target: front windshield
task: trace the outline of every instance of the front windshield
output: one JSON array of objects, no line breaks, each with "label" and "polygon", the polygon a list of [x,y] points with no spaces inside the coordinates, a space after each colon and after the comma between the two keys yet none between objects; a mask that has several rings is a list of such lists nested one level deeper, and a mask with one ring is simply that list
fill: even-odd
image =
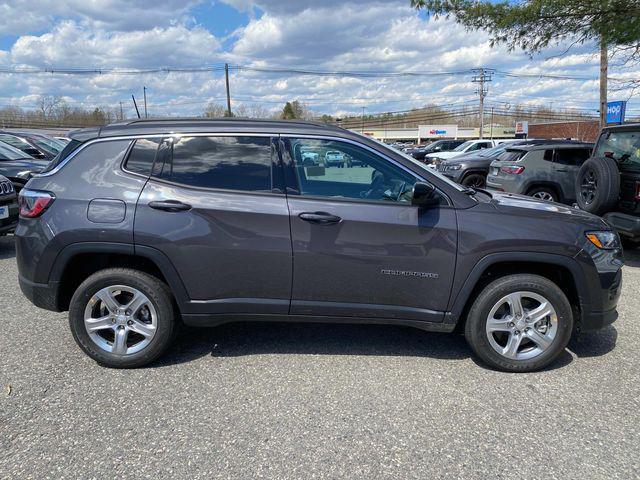
[{"label": "front windshield", "polygon": [[0,142],[0,160],[15,160],[20,159],[29,158],[29,155],[18,149],[2,142]]},{"label": "front windshield", "polygon": [[458,152],[465,151],[471,144],[472,146],[473,141],[468,141],[463,143],[454,149],[453,151]]}]

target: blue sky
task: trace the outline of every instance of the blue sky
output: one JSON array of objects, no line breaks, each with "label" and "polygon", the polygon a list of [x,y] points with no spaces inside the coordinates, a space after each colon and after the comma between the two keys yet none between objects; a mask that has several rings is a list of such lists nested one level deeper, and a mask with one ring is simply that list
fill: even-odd
[{"label": "blue sky", "polygon": [[[449,19],[433,19],[410,8],[408,0],[332,0],[318,1],[250,0],[136,0],[17,0],[0,5],[0,69],[96,68],[135,69],[229,64],[263,68],[306,69],[333,71],[438,72],[463,71],[482,66],[529,76],[517,77],[495,76],[489,90],[488,105],[510,107],[519,104],[588,109],[597,109],[598,56],[594,45],[581,45],[560,56],[566,47],[558,45],[533,58],[521,52],[507,52],[504,47],[492,48],[485,32],[466,31]],[[242,107],[257,115],[277,111],[286,100],[300,100],[315,112],[341,115],[360,111],[363,105],[371,112],[403,110],[428,104],[459,104],[477,99],[470,73],[437,77],[384,78],[322,77],[233,70],[230,80],[234,107]],[[111,74],[72,76],[45,74],[27,75],[0,73],[0,104],[33,108],[41,95],[62,96],[69,105],[117,107],[121,100],[131,115],[130,95],[141,95],[143,85],[148,87],[150,112],[166,115],[200,115],[208,102],[224,103],[224,79],[219,72],[164,73],[125,75]],[[612,69],[611,75],[638,78],[639,72]],[[548,73],[582,78],[573,80],[536,77]],[[630,91],[611,92],[610,99],[629,99]],[[629,110],[634,112],[635,98],[631,98]]]}]

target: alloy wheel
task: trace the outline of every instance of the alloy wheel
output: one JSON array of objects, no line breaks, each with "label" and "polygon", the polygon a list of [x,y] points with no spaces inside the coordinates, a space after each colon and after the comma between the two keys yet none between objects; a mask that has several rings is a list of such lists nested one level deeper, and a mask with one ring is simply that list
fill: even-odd
[{"label": "alloy wheel", "polygon": [[550,202],[556,201],[555,200],[552,194],[546,191],[541,191],[534,193],[532,196],[539,199]]},{"label": "alloy wheel", "polygon": [[582,178],[580,184],[580,193],[581,197],[586,205],[590,205],[594,200],[596,196],[598,185],[597,176],[594,170],[590,169],[585,172]]},{"label": "alloy wheel", "polygon": [[157,331],[157,314],[155,308],[147,296],[138,289],[123,285],[115,285],[103,288],[94,294],[87,304],[84,314],[84,325],[90,338],[98,347],[107,352],[120,356],[129,355],[139,352],[150,344]]},{"label": "alloy wheel", "polygon": [[486,334],[492,348],[501,355],[512,360],[528,360],[540,355],[550,347],[556,336],[558,328],[558,319],[556,311],[552,304],[543,296],[533,292],[520,291],[505,296],[495,303],[489,313],[486,323]]}]

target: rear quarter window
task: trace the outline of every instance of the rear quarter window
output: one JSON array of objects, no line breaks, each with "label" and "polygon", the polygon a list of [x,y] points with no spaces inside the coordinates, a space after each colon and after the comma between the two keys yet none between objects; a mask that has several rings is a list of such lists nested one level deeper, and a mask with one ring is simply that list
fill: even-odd
[{"label": "rear quarter window", "polygon": [[147,176],[151,174],[152,169],[160,141],[160,139],[137,139],[130,151],[129,155],[125,164],[125,169],[131,172]]},{"label": "rear quarter window", "polygon": [[58,155],[52,159],[49,163],[40,173],[45,173],[50,171],[57,167],[61,163],[78,148],[82,145],[82,142],[72,139]]}]

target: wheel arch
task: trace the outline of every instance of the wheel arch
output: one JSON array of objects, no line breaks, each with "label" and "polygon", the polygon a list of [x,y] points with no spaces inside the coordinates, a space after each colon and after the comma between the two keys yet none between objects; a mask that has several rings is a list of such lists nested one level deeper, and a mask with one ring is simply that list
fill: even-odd
[{"label": "wheel arch", "polygon": [[537,188],[548,188],[553,190],[557,194],[558,198],[558,202],[562,203],[567,198],[563,191],[561,186],[558,183],[550,181],[534,181],[527,185],[525,192],[526,195],[530,195],[531,191]]},{"label": "wheel arch", "polygon": [[450,304],[445,319],[445,323],[454,323],[461,327],[466,320],[466,315],[477,295],[484,287],[497,278],[513,274],[536,274],[544,277],[552,281],[563,291],[578,314],[576,318],[576,323],[580,323],[581,316],[590,311],[590,303],[584,294],[588,289],[587,282],[578,264],[573,258],[561,255],[535,252],[508,252],[487,255],[476,264],[457,293],[451,297]]},{"label": "wheel arch", "polygon": [[167,284],[176,301],[177,307],[181,311],[184,305],[188,303],[188,296],[186,290],[175,268],[167,257],[157,249],[121,243],[97,242],[82,242],[69,245],[60,252],[54,261],[49,278],[49,283],[59,285],[56,297],[56,304],[60,312],[67,310],[72,296],[79,285],[90,275],[102,269],[116,267],[133,268],[147,273],[157,278]]}]

